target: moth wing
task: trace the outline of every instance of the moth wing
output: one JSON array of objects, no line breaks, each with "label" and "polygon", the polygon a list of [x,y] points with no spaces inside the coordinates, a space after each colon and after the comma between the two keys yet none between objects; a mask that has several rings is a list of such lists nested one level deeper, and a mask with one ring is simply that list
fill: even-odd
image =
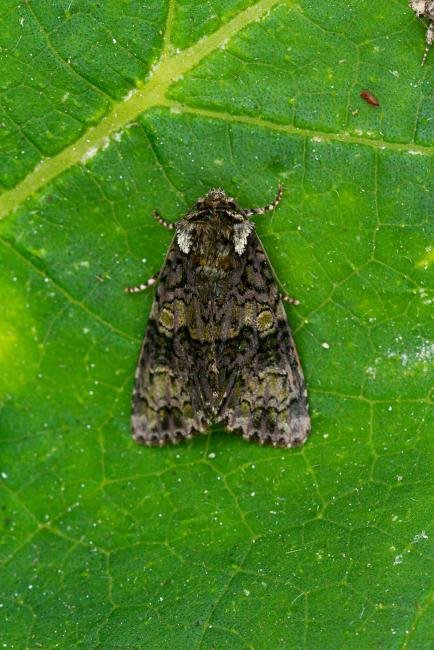
[{"label": "moth wing", "polygon": [[243,350],[233,371],[220,407],[219,419],[228,429],[239,433],[246,439],[276,446],[289,447],[304,443],[310,431],[310,419],[308,411],[307,394],[302,369],[281,299],[266,254],[257,236],[252,232],[246,251],[247,258],[244,272],[237,288],[238,295],[234,309],[238,309],[239,334],[230,344],[231,349]]},{"label": "moth wing", "polygon": [[136,372],[132,403],[132,427],[134,439],[141,444],[162,446],[168,442],[175,443],[204,431],[209,426],[202,407],[201,395],[195,383],[196,371],[191,342],[185,331],[185,305],[192,299],[183,277],[183,267],[179,252],[172,242],[158,281],[157,292],[152,308],[145,336],[140,353]]}]

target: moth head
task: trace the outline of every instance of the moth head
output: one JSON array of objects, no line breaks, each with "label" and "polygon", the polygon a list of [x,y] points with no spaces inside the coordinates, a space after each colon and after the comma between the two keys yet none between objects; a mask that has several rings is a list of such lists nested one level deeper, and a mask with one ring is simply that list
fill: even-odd
[{"label": "moth head", "polygon": [[206,246],[216,252],[218,248],[218,243],[222,246],[227,246],[230,241],[236,253],[241,256],[245,250],[249,236],[255,225],[249,221],[244,211],[236,202],[233,197],[228,196],[221,188],[211,189],[205,196],[199,198],[192,209],[176,226],[176,236],[178,245],[183,253],[188,254],[193,248]]},{"label": "moth head", "polygon": [[[211,190],[204,196],[199,198],[197,201],[194,209],[198,212],[206,212],[208,211],[213,213],[223,211],[231,214],[236,220],[241,220],[242,216],[242,210],[235,201],[233,197],[229,196],[220,188],[216,188]],[[236,217],[239,215],[238,219]]]}]

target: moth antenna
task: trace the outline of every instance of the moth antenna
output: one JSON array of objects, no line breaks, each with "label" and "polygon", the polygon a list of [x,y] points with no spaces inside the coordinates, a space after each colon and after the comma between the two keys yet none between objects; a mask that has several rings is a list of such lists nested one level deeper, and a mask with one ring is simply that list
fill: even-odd
[{"label": "moth antenna", "polygon": [[256,215],[260,215],[270,211],[274,210],[280,202],[282,198],[283,194],[283,185],[279,183],[276,197],[273,202],[268,205],[263,207],[244,210],[244,214],[248,217]]}]

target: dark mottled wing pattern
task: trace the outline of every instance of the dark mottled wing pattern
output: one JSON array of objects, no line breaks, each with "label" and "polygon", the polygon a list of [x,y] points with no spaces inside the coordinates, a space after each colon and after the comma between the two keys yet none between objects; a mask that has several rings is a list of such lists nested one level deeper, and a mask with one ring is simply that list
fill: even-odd
[{"label": "dark mottled wing pattern", "polygon": [[249,236],[243,254],[229,254],[229,267],[216,277],[214,269],[203,270],[194,255],[183,255],[174,239],[159,278],[158,287],[139,361],[133,398],[133,431],[136,441],[150,445],[160,445],[188,438],[197,433],[204,432],[212,422],[220,422],[246,439],[286,447],[304,443],[310,428],[304,379],[283,306],[265,253],[257,236],[252,232]]},{"label": "dark mottled wing pattern", "polygon": [[186,284],[183,256],[174,240],[170,248],[158,280],[157,292],[152,308],[137,367],[134,387],[132,423],[133,435],[137,442],[149,445],[163,445],[168,442],[177,442],[205,430],[208,423],[205,417],[199,389],[197,384],[196,361],[195,357],[198,352],[194,341],[190,339],[186,325],[186,306],[196,305],[195,286]]},{"label": "dark mottled wing pattern", "polygon": [[243,314],[238,335],[222,345],[223,356],[229,359],[235,355],[236,363],[219,410],[219,418],[228,428],[240,434],[246,439],[276,446],[290,447],[305,442],[310,429],[306,391],[303,374],[285,312],[266,254],[258,237],[252,232],[247,243],[241,280],[226,299],[226,304],[230,303]]}]

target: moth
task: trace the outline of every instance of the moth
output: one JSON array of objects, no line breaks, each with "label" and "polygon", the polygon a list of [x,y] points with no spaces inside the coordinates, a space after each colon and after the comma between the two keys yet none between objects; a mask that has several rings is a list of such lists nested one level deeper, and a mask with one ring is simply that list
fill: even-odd
[{"label": "moth", "polygon": [[425,63],[431,46],[434,40],[434,0],[410,0],[409,3],[410,8],[415,12],[418,17],[423,18],[427,18],[429,21],[426,36],[426,45],[422,61],[422,66]]},{"label": "moth", "polygon": [[368,103],[376,107],[380,106],[378,99],[369,91],[365,90],[360,92],[360,97],[366,101]]},{"label": "moth", "polygon": [[296,300],[280,294],[268,259],[250,218],[275,209],[281,200],[283,190],[280,185],[275,200],[264,208],[243,209],[221,189],[212,189],[197,201],[191,210],[175,224],[166,221],[157,213],[153,214],[161,224],[176,231],[161,271],[142,285],[125,289],[129,293],[141,291],[155,284],[157,288],[138,362],[132,401],[132,436],[138,443],[161,446],[187,439],[206,431],[211,423],[220,423],[246,440],[288,448],[304,443],[310,430],[306,388],[300,363],[283,304],[283,300],[298,304]]}]

